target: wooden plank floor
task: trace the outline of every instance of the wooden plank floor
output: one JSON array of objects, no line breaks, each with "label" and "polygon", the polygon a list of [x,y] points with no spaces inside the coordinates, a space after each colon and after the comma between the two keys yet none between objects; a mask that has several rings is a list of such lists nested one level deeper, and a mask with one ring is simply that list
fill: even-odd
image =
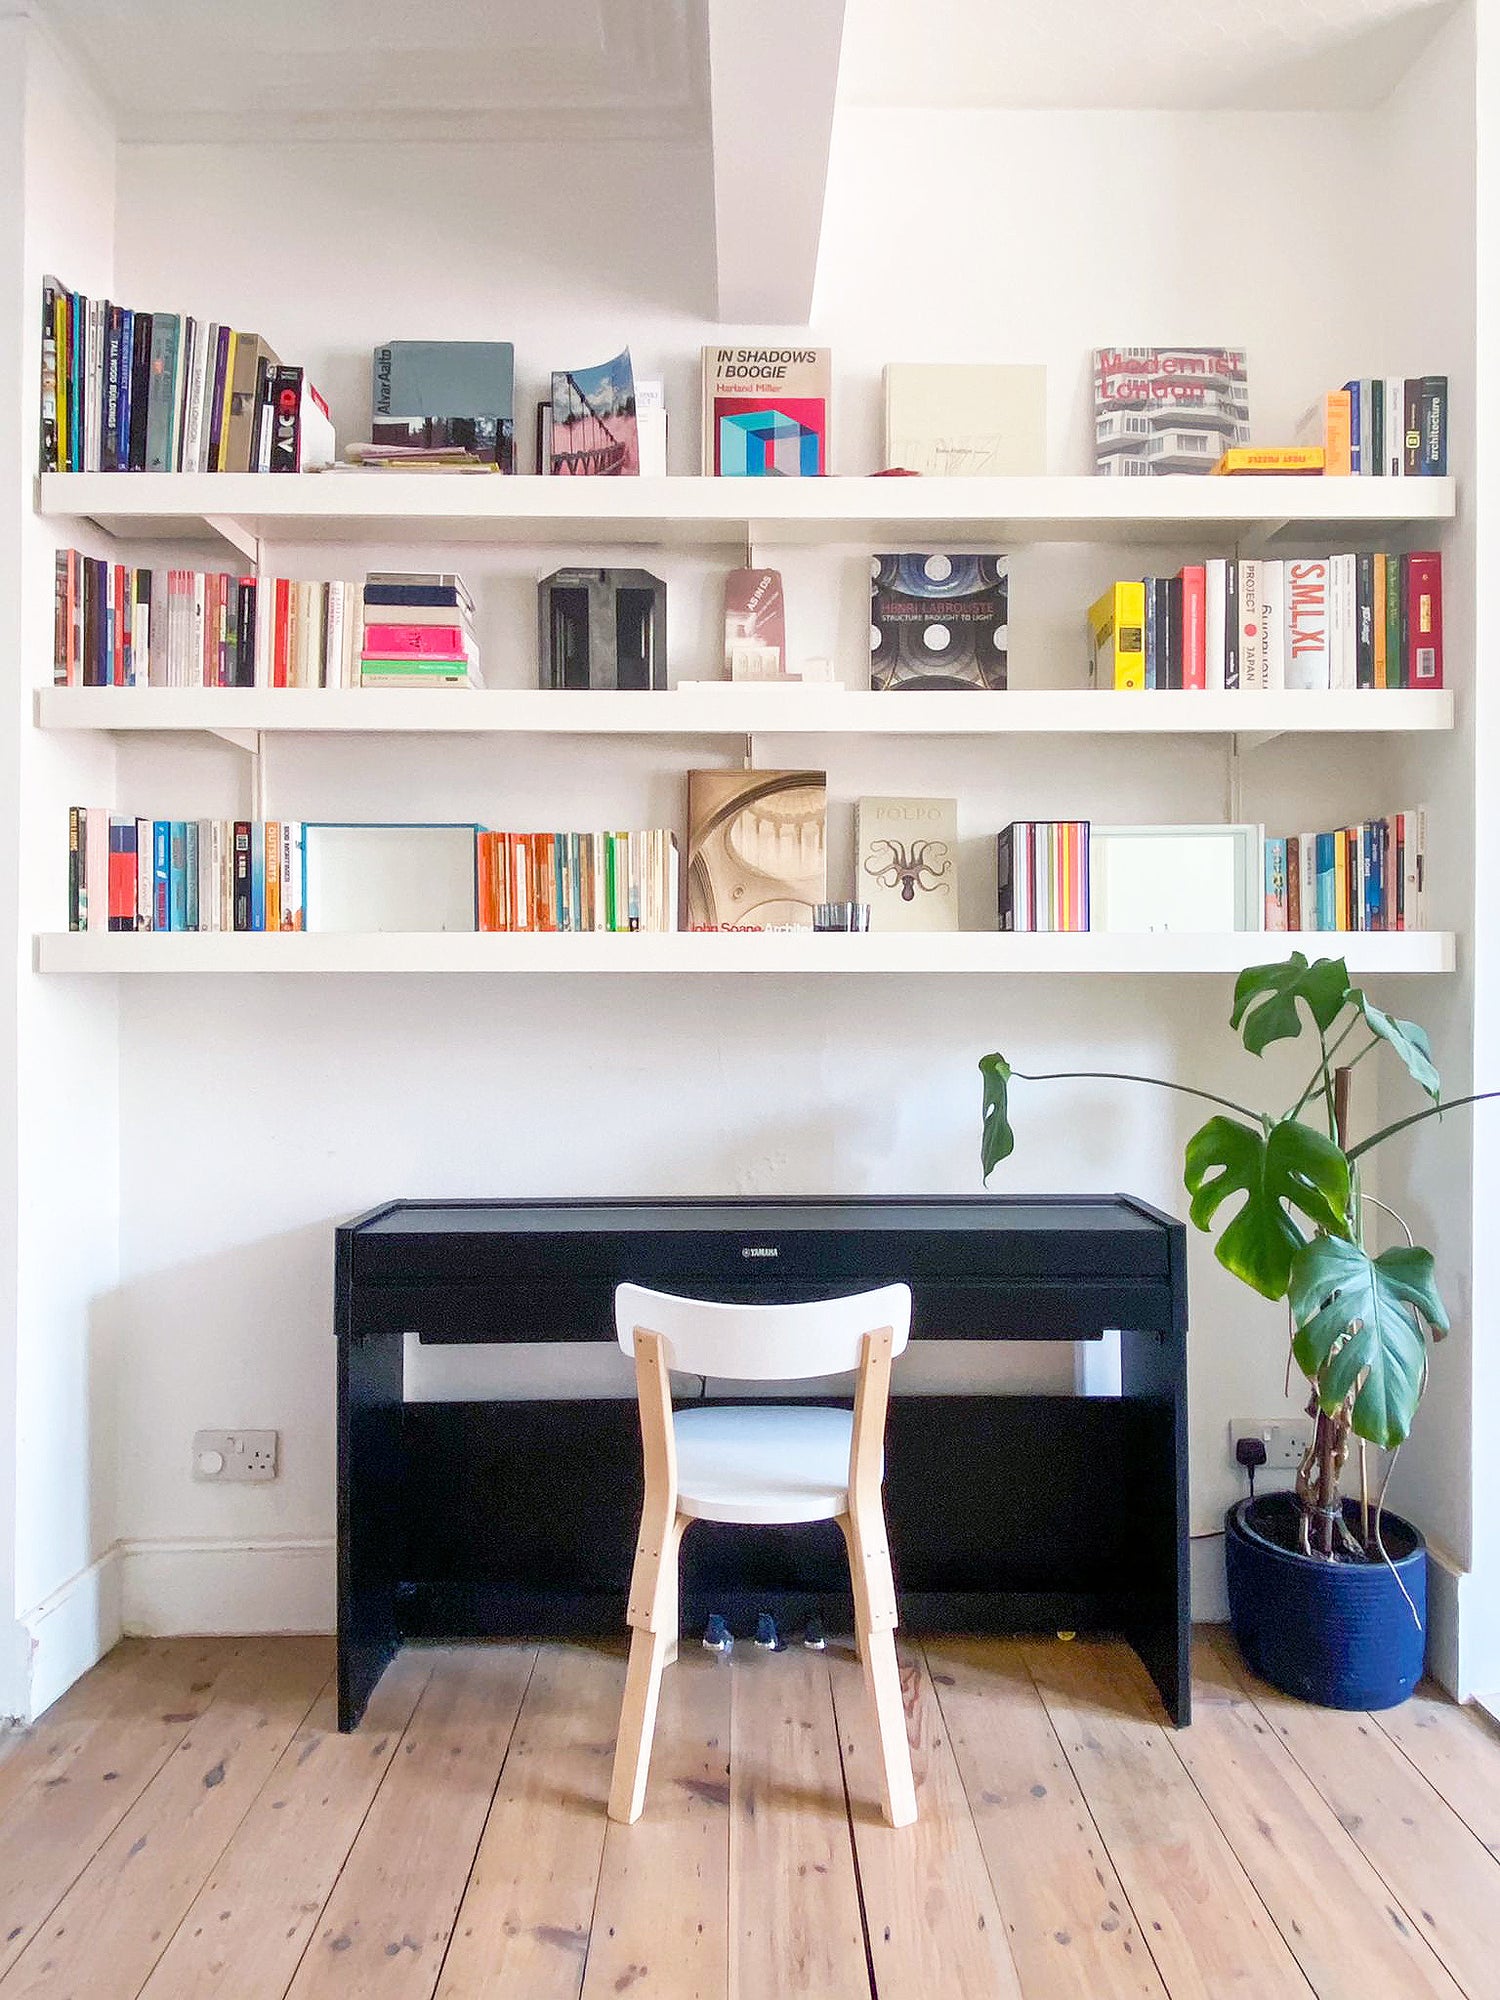
[{"label": "wooden plank floor", "polygon": [[942,1640],[903,1646],[903,1680],[920,1811],[918,1825],[894,1833],[881,1822],[861,1676],[845,1648],[714,1660],[689,1644],[664,1684],[647,1812],[634,1829],[607,1825],[604,1809],[624,1648],[550,1643],[409,1649],[391,1669],[353,1738],[332,1732],[331,1643],[313,1640],[126,1642],[22,1737],[0,1742],[0,2000],[686,2000],[1465,2000],[1500,1996],[1500,1733],[1429,1689],[1390,1715],[1329,1715],[1299,1707],[1253,1681],[1222,1633],[1204,1634],[1195,1650],[1196,1724],[1172,1732],[1133,1654],[1112,1640]]}]

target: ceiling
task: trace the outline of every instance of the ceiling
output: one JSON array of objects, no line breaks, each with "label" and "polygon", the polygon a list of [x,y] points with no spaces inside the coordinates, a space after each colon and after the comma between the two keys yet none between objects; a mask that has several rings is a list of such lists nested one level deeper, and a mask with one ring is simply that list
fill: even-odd
[{"label": "ceiling", "polygon": [[1454,7],[1455,0],[847,0],[839,101],[876,108],[1009,108],[1348,109],[1374,104],[1390,92],[1415,54]]},{"label": "ceiling", "polygon": [[120,138],[129,141],[428,138],[706,138],[707,130],[706,36],[702,0],[247,0],[40,0],[46,17],[116,110]]}]

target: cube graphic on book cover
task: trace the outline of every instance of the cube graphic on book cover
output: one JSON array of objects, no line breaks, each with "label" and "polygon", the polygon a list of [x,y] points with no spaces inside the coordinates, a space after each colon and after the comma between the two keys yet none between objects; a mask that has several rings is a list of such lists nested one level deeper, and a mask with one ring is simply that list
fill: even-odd
[{"label": "cube graphic on book cover", "polygon": [[954,799],[887,797],[864,797],[857,800],[855,825],[856,865],[855,902],[869,902],[873,931],[950,932],[958,929],[957,805]]},{"label": "cube graphic on book cover", "polygon": [[708,347],[703,354],[703,469],[706,474],[760,477],[813,477],[828,473],[828,416],[832,360],[828,349]]},{"label": "cube graphic on book cover", "polygon": [[1117,477],[1211,473],[1226,449],[1249,444],[1249,409],[1245,354],[1241,349],[1170,347],[1096,349],[1093,358],[1095,418],[1095,473]]},{"label": "cube graphic on book cover", "polygon": [[766,405],[719,415],[719,472],[731,476],[816,476],[820,469],[821,436],[812,418],[816,413],[806,405]]},{"label": "cube graphic on book cover", "polygon": [[814,771],[713,771],[688,773],[688,924],[695,929],[812,927],[814,906],[826,900],[826,774]]},{"label": "cube graphic on book cover", "polygon": [[871,558],[871,687],[877,691],[908,689],[1005,689],[1007,682],[1008,624],[1008,570],[1003,555],[883,554]]}]

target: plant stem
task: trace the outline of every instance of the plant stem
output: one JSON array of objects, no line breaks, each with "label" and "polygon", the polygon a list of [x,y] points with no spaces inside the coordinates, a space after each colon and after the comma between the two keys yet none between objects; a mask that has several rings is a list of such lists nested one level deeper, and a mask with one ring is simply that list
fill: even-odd
[{"label": "plant stem", "polygon": [[1163,1079],[1134,1073],[1094,1071],[1030,1073],[1013,1067],[1011,1075],[1026,1081],[1072,1080],[1122,1080],[1146,1084],[1218,1104],[1264,1126],[1263,1114],[1217,1094]]},{"label": "plant stem", "polygon": [[1436,1104],[1393,1123],[1367,1137],[1348,1152],[1347,1156],[1351,1162],[1370,1149],[1392,1136],[1429,1118],[1475,1103],[1500,1098],[1500,1091],[1487,1091]]},{"label": "plant stem", "polygon": [[1356,1015],[1345,1027],[1331,1046],[1325,1051],[1324,1060],[1314,1074],[1296,1102],[1286,1115],[1289,1119],[1296,1117],[1312,1096],[1316,1094],[1323,1085],[1327,1060],[1334,1054],[1348,1037],[1360,1024],[1361,1016]]}]

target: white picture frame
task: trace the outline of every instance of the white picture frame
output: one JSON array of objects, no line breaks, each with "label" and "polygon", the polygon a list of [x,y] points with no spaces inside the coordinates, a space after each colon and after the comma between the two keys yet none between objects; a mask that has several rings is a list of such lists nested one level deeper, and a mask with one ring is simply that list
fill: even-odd
[{"label": "white picture frame", "polygon": [[1247,823],[1191,825],[1092,826],[1090,832],[1090,929],[1105,934],[1258,932],[1264,928],[1264,826]]}]

